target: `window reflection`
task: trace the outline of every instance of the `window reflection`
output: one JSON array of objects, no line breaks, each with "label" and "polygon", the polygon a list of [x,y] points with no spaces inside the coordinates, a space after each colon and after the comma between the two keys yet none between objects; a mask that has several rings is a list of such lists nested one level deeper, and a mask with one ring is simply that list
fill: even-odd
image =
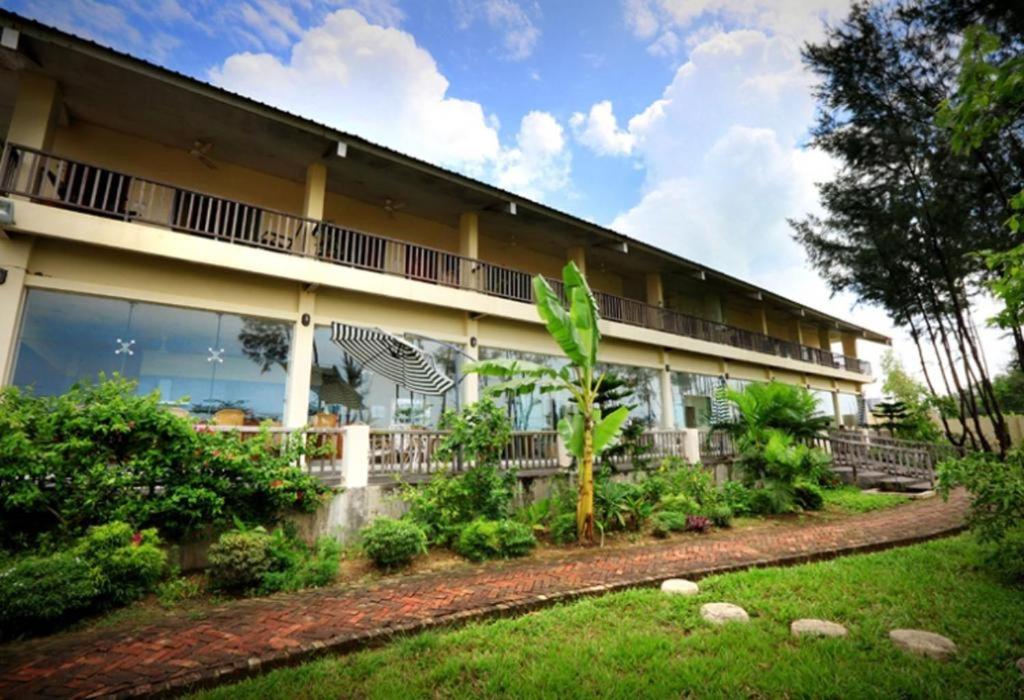
[{"label": "window reflection", "polygon": [[[505,408],[515,430],[547,430],[556,429],[558,421],[566,412],[571,399],[567,392],[542,393],[536,390],[530,394],[508,395],[496,397],[496,402]],[[507,359],[531,362],[555,369],[560,369],[568,364],[567,360],[551,355],[485,347],[481,347],[479,352],[480,360]],[[481,376],[481,388],[499,383],[502,378]]]},{"label": "window reflection", "polygon": [[[309,412],[311,422],[323,425],[362,423],[381,428],[398,427],[435,428],[444,412],[458,406],[458,383],[441,396],[426,395],[409,390],[363,366],[345,353],[332,342],[330,326],[318,326],[314,333],[313,364],[311,374]],[[437,369],[458,381],[462,357],[456,348],[434,340],[408,334],[402,337],[434,358]]]},{"label": "window reflection", "polygon": [[282,418],[290,341],[290,323],[148,303],[32,289],[27,296],[12,383],[32,387],[41,395],[65,393],[76,381],[95,379],[98,373],[119,373],[138,382],[139,393],[159,391],[162,401],[182,406],[198,417],[207,418],[222,408],[241,408],[250,422]]}]

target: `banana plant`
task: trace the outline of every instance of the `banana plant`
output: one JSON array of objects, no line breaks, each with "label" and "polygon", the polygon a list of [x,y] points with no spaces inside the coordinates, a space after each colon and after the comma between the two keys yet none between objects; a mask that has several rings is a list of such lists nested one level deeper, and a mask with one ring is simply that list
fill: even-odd
[{"label": "banana plant", "polygon": [[605,375],[598,370],[597,358],[600,339],[598,306],[585,278],[573,261],[562,270],[565,303],[540,274],[532,279],[538,312],[550,335],[570,362],[559,369],[521,360],[499,359],[470,363],[465,370],[485,376],[501,377],[503,381],[485,388],[488,395],[543,393],[563,391],[571,395],[574,406],[569,415],[559,421],[558,430],[569,452],[577,459],[578,471],[577,534],[581,542],[594,543],[594,460],[603,451],[614,445],[628,416],[629,408],[623,407],[603,416],[595,402]]}]

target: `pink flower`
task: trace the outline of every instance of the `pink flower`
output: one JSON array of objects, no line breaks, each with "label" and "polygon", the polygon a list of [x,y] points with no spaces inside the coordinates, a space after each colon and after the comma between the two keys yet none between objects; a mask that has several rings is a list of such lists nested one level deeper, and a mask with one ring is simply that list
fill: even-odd
[{"label": "pink flower", "polygon": [[142,542],[143,538],[141,532],[135,532],[132,536],[132,542],[135,547],[140,546]]}]

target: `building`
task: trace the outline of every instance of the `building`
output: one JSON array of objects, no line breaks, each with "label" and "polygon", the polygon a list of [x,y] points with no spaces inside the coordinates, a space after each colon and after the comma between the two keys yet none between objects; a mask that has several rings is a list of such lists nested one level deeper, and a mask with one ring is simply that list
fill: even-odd
[{"label": "building", "polygon": [[[5,12],[0,12],[0,126],[7,135],[0,166],[0,215],[0,379],[44,393],[61,392],[77,380],[116,371],[138,380],[141,391],[159,390],[163,399],[202,417],[227,407],[241,408],[250,420],[302,426],[317,412],[378,427],[434,424],[443,409],[478,397],[479,379],[458,372],[463,357],[526,356],[546,363],[559,361],[531,303],[531,275],[557,276],[566,259],[576,260],[596,290],[603,317],[603,360],[638,381],[637,416],[656,428],[697,427],[706,421],[716,386],[774,379],[809,387],[837,421],[857,421],[862,385],[871,381],[870,367],[857,357],[858,341],[889,342],[881,335],[581,219],[344,133]],[[460,382],[447,396],[419,396],[358,366],[333,347],[327,334],[332,321],[384,329],[417,342]],[[509,407],[520,429],[552,427],[559,400],[536,395]]]}]

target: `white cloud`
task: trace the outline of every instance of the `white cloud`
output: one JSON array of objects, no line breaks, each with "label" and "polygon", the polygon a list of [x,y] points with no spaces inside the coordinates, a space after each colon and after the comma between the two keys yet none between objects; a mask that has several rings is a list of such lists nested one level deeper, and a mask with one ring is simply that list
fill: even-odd
[{"label": "white cloud", "polygon": [[586,114],[578,112],[571,115],[570,122],[574,135],[579,142],[600,155],[628,155],[632,151],[636,137],[628,131],[620,129],[610,100],[595,103]]},{"label": "white cloud", "polygon": [[568,181],[569,157],[561,127],[549,113],[531,112],[524,117],[514,146],[502,148],[496,116],[486,114],[480,103],[449,96],[449,84],[429,52],[418,45],[412,35],[396,27],[374,25],[353,9],[341,9],[327,16],[320,25],[300,32],[285,59],[269,53],[236,53],[210,72],[210,79],[218,85],[383,144],[400,151],[495,182],[539,199]]},{"label": "white cloud", "polygon": [[536,5],[532,6],[532,12],[528,12],[522,5],[514,0],[457,0],[455,7],[461,29],[468,29],[480,18],[492,29],[501,32],[505,56],[511,60],[523,60],[531,55],[541,34],[531,15],[539,12]]}]

